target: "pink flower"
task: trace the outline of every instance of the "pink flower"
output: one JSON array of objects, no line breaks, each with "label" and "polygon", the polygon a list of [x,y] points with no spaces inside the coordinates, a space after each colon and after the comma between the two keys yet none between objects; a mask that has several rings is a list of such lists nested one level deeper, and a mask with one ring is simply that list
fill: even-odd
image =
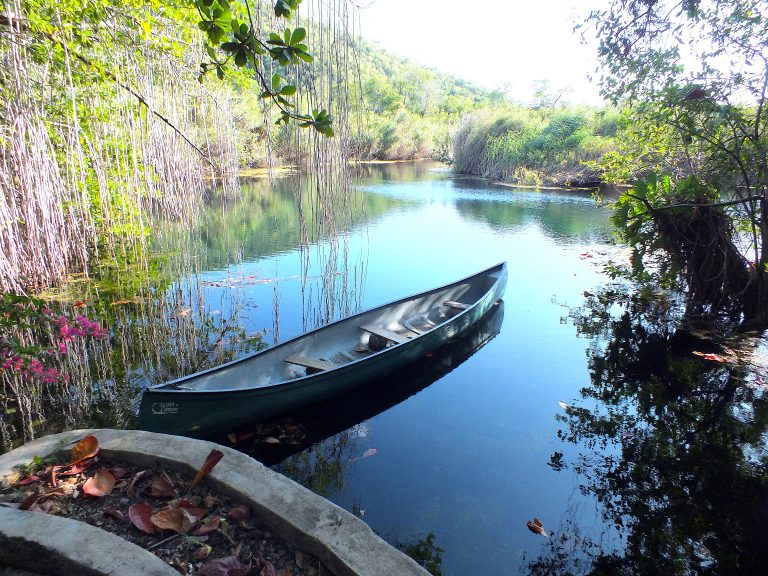
[{"label": "pink flower", "polygon": [[66,342],[59,342],[58,345],[58,352],[62,354],[65,354],[67,351],[67,347]]}]

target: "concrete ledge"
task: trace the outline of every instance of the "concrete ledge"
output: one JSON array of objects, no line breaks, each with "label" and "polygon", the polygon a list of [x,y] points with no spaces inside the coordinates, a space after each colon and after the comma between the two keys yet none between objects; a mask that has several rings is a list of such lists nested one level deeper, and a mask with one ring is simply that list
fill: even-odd
[{"label": "concrete ledge", "polygon": [[[16,465],[29,463],[34,456],[46,456],[68,446],[88,434],[94,434],[98,439],[104,457],[119,458],[141,465],[161,464],[194,473],[200,467],[211,450],[215,448],[223,452],[224,456],[207,479],[221,492],[252,507],[254,513],[272,530],[298,549],[314,555],[337,576],[386,576],[429,575],[417,563],[381,539],[360,519],[289,479],[274,472],[243,453],[211,442],[149,432],[102,429],[91,429],[66,432],[35,440],[0,457],[0,478],[8,475]],[[32,547],[45,544],[35,539],[38,529],[19,523],[7,512],[77,525],[77,531],[62,534],[51,553],[78,563],[85,558],[82,547],[84,540],[91,541],[93,565],[87,568],[93,572],[66,571],[61,573],[104,574],[178,574],[150,553],[111,534],[76,521],[45,515],[0,508],[0,546],[5,552],[6,542],[16,542],[23,535]],[[116,540],[135,549],[130,572],[124,572],[112,560],[116,545],[108,539]],[[137,558],[146,556],[160,562],[169,572],[151,572],[148,559],[145,572],[136,572]],[[90,529],[87,539],[78,532],[86,528]]]},{"label": "concrete ledge", "polygon": [[140,547],[112,534],[87,524],[64,518],[41,513],[35,513],[0,507],[0,565],[11,566],[54,576],[70,576],[74,574],[85,576],[99,576],[105,574],[129,574],[139,576],[178,576],[178,572],[162,560]]}]

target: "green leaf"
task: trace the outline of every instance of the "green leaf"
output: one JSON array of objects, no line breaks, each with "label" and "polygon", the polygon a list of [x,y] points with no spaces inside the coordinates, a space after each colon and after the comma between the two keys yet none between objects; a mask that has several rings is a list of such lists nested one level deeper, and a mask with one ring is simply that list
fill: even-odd
[{"label": "green leaf", "polygon": [[302,51],[295,52],[299,58],[305,62],[312,62],[315,60],[314,59],[311,55],[307,53]]},{"label": "green leaf", "polygon": [[246,65],[247,61],[247,56],[246,52],[242,49],[239,49],[235,55],[235,63],[238,67],[242,67]]},{"label": "green leaf", "polygon": [[278,73],[274,73],[271,80],[272,85],[272,89],[273,91],[277,91],[277,90],[282,79],[282,78]]},{"label": "green leaf", "polygon": [[280,94],[284,95],[285,96],[290,96],[296,93],[297,89],[296,86],[292,85],[286,85],[280,90]]},{"label": "green leaf", "polygon": [[300,27],[295,29],[291,35],[289,45],[294,46],[302,41],[307,35],[306,30],[302,27]]}]

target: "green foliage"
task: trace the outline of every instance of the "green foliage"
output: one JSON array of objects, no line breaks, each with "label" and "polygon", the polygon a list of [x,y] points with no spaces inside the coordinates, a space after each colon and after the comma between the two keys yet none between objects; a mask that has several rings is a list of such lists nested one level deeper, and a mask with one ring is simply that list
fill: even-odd
[{"label": "green foliage", "polygon": [[535,110],[518,106],[510,106],[502,112],[476,114],[467,118],[457,133],[454,143],[455,168],[458,172],[482,175],[495,179],[512,181],[528,185],[539,184],[546,178],[548,182],[567,183],[569,178],[596,179],[597,175],[588,173],[582,164],[600,158],[614,147],[614,134],[610,131],[615,124],[616,112],[574,108],[566,109]]},{"label": "green foliage", "polygon": [[[233,5],[227,0],[191,0],[201,18],[197,26],[207,35],[206,53],[210,59],[201,63],[201,78],[209,72],[214,71],[217,77],[222,81],[230,72],[233,67],[251,70],[261,87],[261,97],[272,101],[278,107],[280,114],[276,124],[285,124],[293,120],[301,127],[312,127],[325,137],[333,137],[332,119],[326,110],[315,110],[310,114],[302,114],[293,111],[295,104],[287,98],[296,95],[297,86],[293,84],[283,84],[284,77],[277,72],[269,78],[264,73],[263,56],[267,56],[281,67],[313,62],[313,58],[304,42],[308,32],[302,26],[294,29],[287,27],[281,33],[271,32],[265,36],[253,21],[252,7],[249,0]],[[279,18],[289,18],[302,0],[276,0],[273,13]]]},{"label": "green foliage", "polygon": [[[615,102],[626,104],[629,109],[621,124],[619,153],[607,155],[602,162],[607,178],[614,180],[644,179],[655,173],[668,174],[677,185],[658,188],[652,198],[645,198],[654,224],[648,233],[666,235],[665,239],[643,235],[647,255],[655,251],[654,260],[661,261],[665,255],[699,254],[688,243],[691,236],[704,245],[719,246],[711,249],[727,260],[704,270],[699,261],[679,259],[677,285],[699,294],[708,293],[715,301],[699,302],[699,311],[741,307],[747,322],[768,322],[765,310],[768,299],[768,277],[764,272],[768,259],[768,218],[766,200],[768,189],[768,118],[765,112],[768,81],[768,4],[758,0],[714,0],[710,2],[647,2],[643,0],[614,1],[607,10],[593,12],[588,20],[598,40],[603,94]],[[697,201],[670,212],[653,212],[652,207],[667,207],[676,200],[684,205],[692,175],[707,192]],[[697,220],[694,211],[712,208],[719,226],[711,226]],[[686,237],[678,232],[684,220],[687,226],[695,221],[696,228]],[[618,206],[623,212],[633,201],[625,199]],[[678,226],[668,226],[670,213]],[[699,291],[691,289],[691,283],[700,285]],[[644,192],[641,185],[635,192],[641,196]],[[631,239],[636,230],[627,232]]]}]

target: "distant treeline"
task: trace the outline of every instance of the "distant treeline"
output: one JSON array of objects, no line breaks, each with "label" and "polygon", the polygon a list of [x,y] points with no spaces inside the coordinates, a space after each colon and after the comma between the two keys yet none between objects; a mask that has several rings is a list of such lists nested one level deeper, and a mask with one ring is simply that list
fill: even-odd
[{"label": "distant treeline", "polygon": [[[619,116],[615,110],[557,105],[559,98],[543,93],[529,106],[511,102],[503,92],[484,89],[445,73],[415,64],[404,58],[396,56],[367,41],[353,41],[358,73],[354,79],[350,74],[351,117],[359,119],[357,126],[352,126],[344,145],[351,156],[363,160],[408,160],[429,158],[451,163],[457,172],[528,185],[594,185],[600,180],[600,171],[593,164],[614,148]],[[263,130],[261,116],[255,113],[257,97],[246,90],[240,93],[239,125],[251,130],[240,130],[240,161],[243,166],[265,165],[268,152],[264,136],[269,133],[274,162],[294,163],[291,133],[286,129]]]}]

